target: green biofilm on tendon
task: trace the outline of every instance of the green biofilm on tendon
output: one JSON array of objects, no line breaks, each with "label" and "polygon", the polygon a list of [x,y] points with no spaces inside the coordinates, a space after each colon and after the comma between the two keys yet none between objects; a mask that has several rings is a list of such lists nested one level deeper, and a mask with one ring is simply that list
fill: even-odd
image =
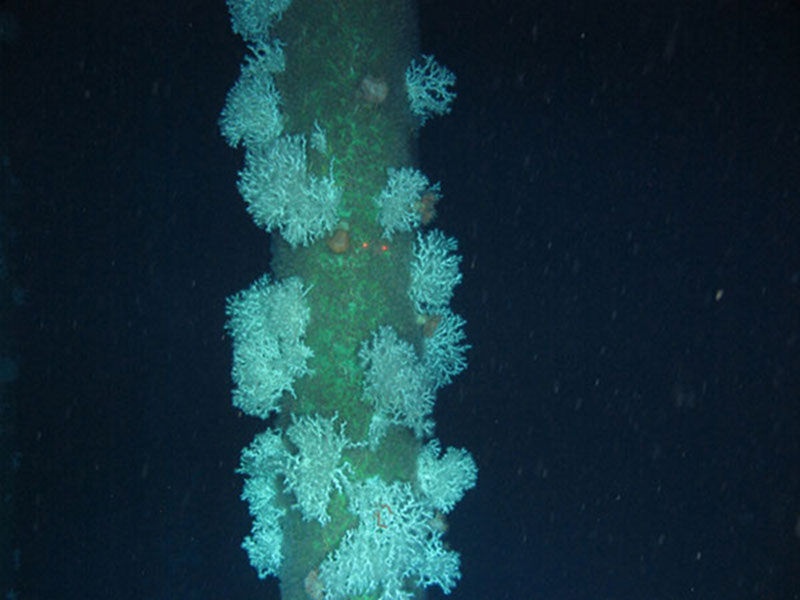
[{"label": "green biofilm on tendon", "polygon": [[228,329],[233,339],[233,402],[237,409],[271,423],[242,453],[239,471],[245,478],[242,498],[248,502],[254,526],[242,545],[259,577],[279,576],[283,599],[420,599],[424,587],[435,584],[448,594],[460,577],[460,555],[445,544],[446,516],[478,478],[476,464],[466,449],[442,448],[434,436],[433,408],[437,391],[466,368],[464,320],[448,308],[456,285],[461,281],[456,241],[429,227],[442,192],[414,167],[416,131],[431,117],[449,113],[456,76],[429,56],[417,56],[415,12],[407,1],[228,0],[233,28],[247,43],[248,53],[220,116],[220,129],[231,146],[244,146],[246,159],[237,186],[256,225],[273,234],[273,270],[227,300]]}]

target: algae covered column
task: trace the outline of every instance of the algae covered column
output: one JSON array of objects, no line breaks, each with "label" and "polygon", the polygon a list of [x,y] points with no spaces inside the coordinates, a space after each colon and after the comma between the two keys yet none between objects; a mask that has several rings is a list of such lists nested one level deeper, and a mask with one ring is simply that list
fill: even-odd
[{"label": "algae covered column", "polygon": [[417,49],[417,29],[413,3],[406,0],[326,2],[295,0],[273,27],[275,37],[284,43],[285,70],[274,75],[286,132],[308,134],[308,170],[313,178],[331,177],[341,196],[332,229],[307,246],[291,247],[282,236],[273,236],[273,272],[277,278],[300,276],[309,290],[306,296],[312,313],[305,340],[315,355],[308,363],[315,376],[296,381],[297,394],[287,406],[291,412],[338,411],[352,437],[364,437],[370,416],[369,406],[362,402],[363,386],[358,357],[359,346],[380,325],[392,325],[404,337],[419,336],[408,294],[412,234],[408,231],[385,236],[379,222],[376,200],[387,181],[387,169],[414,165],[418,121],[409,110],[403,75]]},{"label": "algae covered column", "polygon": [[446,515],[477,479],[476,465],[467,450],[440,447],[431,416],[436,392],[466,367],[464,320],[448,308],[455,287],[461,278],[455,240],[430,227],[442,191],[415,167],[414,139],[428,117],[449,112],[455,76],[430,57],[417,55],[416,18],[412,4],[405,1],[229,0],[233,28],[248,44],[248,54],[220,117],[221,131],[232,146],[245,146],[245,161],[237,185],[256,224],[272,234],[272,271],[227,300],[228,328],[233,340],[233,404],[245,413],[265,420],[266,429],[243,451],[239,471],[246,477],[242,498],[248,502],[254,526],[242,545],[260,577],[279,576],[283,598],[414,598],[433,583],[448,592],[460,577],[459,554],[445,546]]}]

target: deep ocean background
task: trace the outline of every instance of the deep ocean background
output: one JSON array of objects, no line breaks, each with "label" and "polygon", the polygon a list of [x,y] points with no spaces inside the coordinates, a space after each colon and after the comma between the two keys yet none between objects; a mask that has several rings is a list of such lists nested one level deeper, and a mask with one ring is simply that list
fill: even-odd
[{"label": "deep ocean background", "polygon": [[[451,514],[449,540],[462,554],[462,579],[452,599],[664,600],[695,598],[800,598],[800,8],[796,2],[560,0],[524,2],[424,0],[420,7],[422,48],[459,75],[454,113],[427,123],[420,136],[421,169],[444,190],[437,225],[459,239],[464,276],[453,305],[468,321],[470,368],[438,396],[437,434],[444,444],[468,447],[479,465],[479,484]],[[20,572],[13,586],[20,599],[198,599],[277,598],[277,581],[259,581],[239,546],[250,525],[234,467],[260,423],[237,415],[230,403],[230,341],[223,336],[224,299],[268,270],[269,238],[253,225],[235,188],[242,153],[230,150],[217,131],[217,115],[238,72],[245,45],[231,32],[225,2],[16,1],[1,3],[21,23],[18,42],[0,48],[2,115],[11,166],[23,187],[22,201],[5,208],[16,228],[14,273],[25,291],[21,323],[19,523]]]}]

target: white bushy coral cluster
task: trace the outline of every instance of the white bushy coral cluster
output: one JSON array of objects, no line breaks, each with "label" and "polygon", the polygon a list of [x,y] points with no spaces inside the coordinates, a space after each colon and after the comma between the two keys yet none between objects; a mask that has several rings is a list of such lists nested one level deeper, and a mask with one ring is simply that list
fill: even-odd
[{"label": "white bushy coral cluster", "polygon": [[228,93],[219,121],[221,131],[230,145],[234,147],[243,142],[248,148],[268,145],[283,132],[283,118],[280,112],[280,95],[274,84],[273,73],[284,70],[285,61],[281,45],[277,41],[273,43],[262,42],[251,46],[252,53],[243,66],[238,80]]},{"label": "white bushy coral cluster", "polygon": [[441,387],[466,368],[465,354],[470,345],[465,344],[464,319],[450,310],[449,306],[455,286],[463,279],[459,269],[461,257],[455,254],[457,242],[437,229],[424,234],[418,232],[411,266],[409,294],[420,317],[431,324],[424,340],[423,361],[434,389]]},{"label": "white bushy coral cluster", "polygon": [[239,78],[228,94],[219,121],[221,132],[231,146],[245,145],[245,168],[240,172],[238,187],[256,224],[268,231],[278,230],[291,246],[308,245],[323,235],[332,231],[337,222],[342,192],[335,184],[331,167],[329,175],[319,177],[308,173],[305,135],[284,135],[284,118],[280,110],[281,98],[272,77],[286,68],[282,42],[269,38],[270,26],[290,4],[290,0],[228,0],[234,30],[249,42],[250,54],[242,67]]},{"label": "white bushy coral cluster", "polygon": [[457,250],[457,242],[455,238],[449,237],[439,230],[433,230],[423,235],[418,231],[411,268],[411,282],[409,293],[418,313],[425,314],[440,311],[448,305],[453,295],[454,288],[463,279],[458,267],[462,257],[453,253]]},{"label": "white bushy coral cluster", "polygon": [[477,468],[469,452],[463,449],[448,448],[444,455],[440,458],[441,449],[438,440],[434,439],[427,443],[418,457],[417,466],[417,479],[422,493],[434,508],[445,513],[450,512],[458,501],[462,498],[465,491],[474,487],[477,480]]},{"label": "white bushy coral cluster", "polygon": [[231,17],[233,31],[241,36],[246,42],[255,42],[267,38],[271,26],[291,4],[291,0],[226,0]]},{"label": "white bushy coral cluster", "polygon": [[390,424],[404,425],[412,429],[418,437],[431,434],[433,430],[433,422],[430,418],[434,402],[434,394],[427,371],[417,356],[411,344],[399,338],[392,327],[383,326],[360,348],[359,357],[365,370],[364,399],[375,407],[369,430],[369,443],[371,448],[376,448]]},{"label": "white bushy coral cluster", "polygon": [[244,539],[242,546],[247,552],[252,566],[257,570],[259,578],[264,578],[269,575],[277,575],[283,558],[283,536],[280,521],[285,512],[276,505],[276,476],[285,463],[287,454],[278,432],[269,430],[256,436],[253,442],[243,450],[238,471],[246,476],[244,488],[241,498],[248,502],[250,514],[253,518],[252,533]]},{"label": "white bushy coral cluster", "polygon": [[346,480],[345,464],[342,463],[342,450],[355,445],[345,436],[343,422],[337,430],[334,424],[337,417],[327,419],[316,415],[312,417],[303,416],[298,419],[293,417],[293,423],[287,428],[286,437],[298,449],[297,453],[289,456],[284,469],[287,490],[294,492],[304,520],[316,520],[323,525],[330,521],[327,508],[333,487],[342,492],[342,487]]},{"label": "white bushy coral cluster", "polygon": [[391,168],[387,170],[388,177],[386,185],[375,199],[379,209],[378,222],[383,228],[384,236],[391,240],[393,233],[398,232],[410,231],[420,224],[421,216],[419,209],[419,203],[424,192],[431,188],[427,177],[418,170],[409,167],[399,169]]},{"label": "white bushy coral cluster", "polygon": [[293,509],[300,511],[304,520],[318,520],[323,527],[330,520],[327,510],[333,488],[347,495],[349,512],[358,519],[357,525],[346,532],[336,549],[325,558],[318,569],[326,600],[334,600],[380,591],[380,600],[411,599],[416,586],[438,585],[448,594],[460,577],[458,553],[446,548],[442,539],[445,528],[440,513],[447,513],[475,485],[477,470],[473,459],[466,450],[448,448],[442,457],[438,440],[431,440],[419,455],[415,481],[386,483],[379,476],[356,482],[350,476],[342,455],[345,448],[358,446],[346,438],[344,423],[336,427],[336,417],[329,418],[313,415],[294,419],[283,437],[279,431],[269,430],[258,435],[242,453],[239,471],[247,477],[242,498],[247,501],[254,520],[252,531],[242,544],[260,577],[278,573],[283,557],[283,538],[281,522],[285,512],[276,502],[276,490],[282,478],[285,491],[298,499]]},{"label": "white bushy coral cluster", "polygon": [[413,59],[405,74],[406,89],[412,113],[419,117],[423,125],[431,115],[441,115],[449,113],[451,109],[450,105],[457,95],[451,88],[455,85],[456,77],[450,70],[436,62],[431,55],[423,55],[424,64],[419,64]]},{"label": "white bushy coral cluster", "polygon": [[233,339],[233,362],[232,377],[236,386],[233,393],[233,403],[245,413],[266,419],[272,411],[279,410],[278,400],[283,392],[293,393],[293,380],[308,373],[307,361],[314,353],[302,342],[310,316],[302,282],[297,276],[278,282],[272,282],[269,275],[264,275],[249,287],[228,298],[227,305],[228,320],[226,327]]},{"label": "white bushy coral cluster", "polygon": [[359,354],[365,373],[363,399],[373,405],[375,409],[369,428],[369,446],[374,449],[379,445],[389,425],[401,425],[411,428],[418,438],[432,434],[434,424],[431,417],[437,389],[451,382],[453,378],[467,367],[465,354],[470,345],[465,344],[464,319],[447,309],[442,309],[441,313],[436,315],[437,325],[431,336],[424,339],[422,359],[418,357],[411,344],[399,338],[391,327],[383,326],[367,341],[362,344]]},{"label": "white bushy coral cluster", "polygon": [[464,343],[467,337],[464,331],[465,320],[447,308],[436,315],[437,322],[432,334],[424,339],[424,346],[423,361],[431,378],[433,386],[436,389],[450,383],[455,376],[467,368],[467,363],[465,355],[470,346]]},{"label": "white bushy coral cluster", "polygon": [[335,184],[332,174],[319,178],[307,172],[306,139],[301,135],[283,135],[267,145],[259,145],[248,148],[245,160],[245,168],[240,174],[238,185],[241,194],[247,203],[247,209],[256,224],[268,231],[277,229],[291,246],[307,245],[333,229],[338,220],[337,214],[342,192]]},{"label": "white bushy coral cluster", "polygon": [[287,446],[280,432],[271,429],[257,435],[252,443],[243,450],[238,471],[247,477],[241,499],[247,501],[254,520],[251,535],[247,536],[242,545],[261,578],[271,574],[277,575],[283,557],[281,519],[286,512],[276,504],[277,480],[283,478],[285,492],[295,495],[297,502],[292,508],[300,511],[304,521],[316,520],[323,525],[330,521],[327,509],[333,488],[341,491],[347,482],[346,465],[342,459],[342,450],[355,445],[345,436],[343,423],[335,427],[336,417],[330,418],[315,415],[294,418],[284,437],[297,450],[293,453]]},{"label": "white bushy coral cluster", "polygon": [[416,493],[410,483],[395,481],[389,485],[377,476],[364,481],[353,485],[349,491],[349,510],[360,519],[356,527],[347,531],[337,549],[324,560],[319,570],[319,577],[325,588],[325,600],[336,600],[380,592],[379,600],[408,600],[416,596],[408,586],[409,581],[418,586],[438,585],[448,594],[460,577],[460,559],[458,553],[445,547],[442,540],[442,531],[433,506]]}]

